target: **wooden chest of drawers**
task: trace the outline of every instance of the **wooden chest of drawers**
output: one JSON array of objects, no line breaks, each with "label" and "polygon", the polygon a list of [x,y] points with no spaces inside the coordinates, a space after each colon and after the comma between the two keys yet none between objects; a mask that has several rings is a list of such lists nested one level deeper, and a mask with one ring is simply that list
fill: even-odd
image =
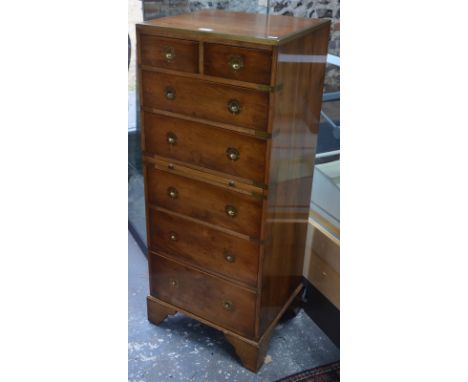
[{"label": "wooden chest of drawers", "polygon": [[254,372],[261,366],[274,326],[303,288],[301,282],[314,161],[330,21],[218,11],[204,11],[149,21],[137,25],[139,81],[149,255],[150,291],[147,301],[149,320],[158,325],[170,314],[180,311],[223,332],[245,366]]}]

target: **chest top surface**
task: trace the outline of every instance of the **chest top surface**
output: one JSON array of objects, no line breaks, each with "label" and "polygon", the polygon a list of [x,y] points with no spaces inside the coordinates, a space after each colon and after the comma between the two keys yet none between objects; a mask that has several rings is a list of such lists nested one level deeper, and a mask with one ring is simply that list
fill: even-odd
[{"label": "chest top surface", "polygon": [[296,17],[222,11],[218,10],[205,10],[197,12],[156,19],[137,24],[137,28],[144,30],[152,30],[187,38],[220,38],[228,40],[245,41],[268,45],[279,45],[291,40],[331,22],[329,20],[300,18]]}]

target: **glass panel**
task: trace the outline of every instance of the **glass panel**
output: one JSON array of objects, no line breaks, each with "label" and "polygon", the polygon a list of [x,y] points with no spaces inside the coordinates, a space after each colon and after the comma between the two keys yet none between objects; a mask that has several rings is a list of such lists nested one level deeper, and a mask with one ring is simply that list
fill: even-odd
[{"label": "glass panel", "polygon": [[312,189],[311,212],[312,217],[339,239],[340,213],[340,83],[339,79],[340,73],[340,49],[339,40],[340,36],[339,25],[339,8],[332,22],[331,34],[327,59],[327,66],[324,87],[324,93],[321,117],[321,121],[317,144],[316,162]]},{"label": "glass panel", "polygon": [[143,21],[142,2],[139,0],[128,0],[128,23],[129,45],[129,55],[130,59],[129,63],[128,80],[128,193],[128,207],[129,225],[132,231],[142,244],[146,244],[146,230],[144,200],[144,190],[143,183],[139,120],[136,77],[136,42],[135,23]]}]

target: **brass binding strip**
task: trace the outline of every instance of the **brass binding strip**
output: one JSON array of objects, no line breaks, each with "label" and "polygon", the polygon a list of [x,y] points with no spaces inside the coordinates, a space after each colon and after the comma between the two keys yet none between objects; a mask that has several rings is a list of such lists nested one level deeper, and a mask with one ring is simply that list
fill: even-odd
[{"label": "brass binding strip", "polygon": [[280,91],[283,89],[284,85],[281,83],[273,86],[267,85],[258,85],[257,88],[258,90],[268,92],[275,92]]},{"label": "brass binding strip", "polygon": [[258,199],[266,199],[267,191],[254,182],[247,183],[245,179],[233,177],[229,178],[226,178],[227,174],[223,174],[223,177],[206,172],[206,169],[201,170],[193,168],[188,164],[182,162],[156,156],[150,157],[145,155],[144,160],[145,162],[153,164],[155,168],[163,171],[172,173],[196,180],[200,180],[213,185],[248,195]]}]

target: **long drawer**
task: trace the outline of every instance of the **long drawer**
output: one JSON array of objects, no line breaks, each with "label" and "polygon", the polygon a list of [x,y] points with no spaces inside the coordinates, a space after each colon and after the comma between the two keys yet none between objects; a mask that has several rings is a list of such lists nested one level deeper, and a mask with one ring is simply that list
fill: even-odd
[{"label": "long drawer", "polygon": [[255,287],[257,282],[259,250],[258,244],[218,231],[173,215],[150,209],[149,213],[150,229],[150,249],[158,252],[162,252],[181,259],[202,268],[248,284]]},{"label": "long drawer", "polygon": [[262,183],[264,182],[266,141],[199,123],[152,113],[143,112],[143,118],[145,130],[145,154],[150,155],[156,155],[185,162]]},{"label": "long drawer", "polygon": [[142,91],[143,95],[142,106],[183,114],[195,117],[265,131],[267,127],[269,93],[240,87],[220,84],[204,80],[150,71],[142,70]]},{"label": "long drawer", "polygon": [[147,165],[147,183],[149,203],[175,212],[219,226],[256,238],[260,237],[262,201],[252,196],[225,189],[200,181],[169,173]]},{"label": "long drawer", "polygon": [[226,282],[214,277],[150,253],[150,281],[151,295],[204,318],[223,327],[243,335],[252,337],[254,332],[256,295],[255,293]]}]

